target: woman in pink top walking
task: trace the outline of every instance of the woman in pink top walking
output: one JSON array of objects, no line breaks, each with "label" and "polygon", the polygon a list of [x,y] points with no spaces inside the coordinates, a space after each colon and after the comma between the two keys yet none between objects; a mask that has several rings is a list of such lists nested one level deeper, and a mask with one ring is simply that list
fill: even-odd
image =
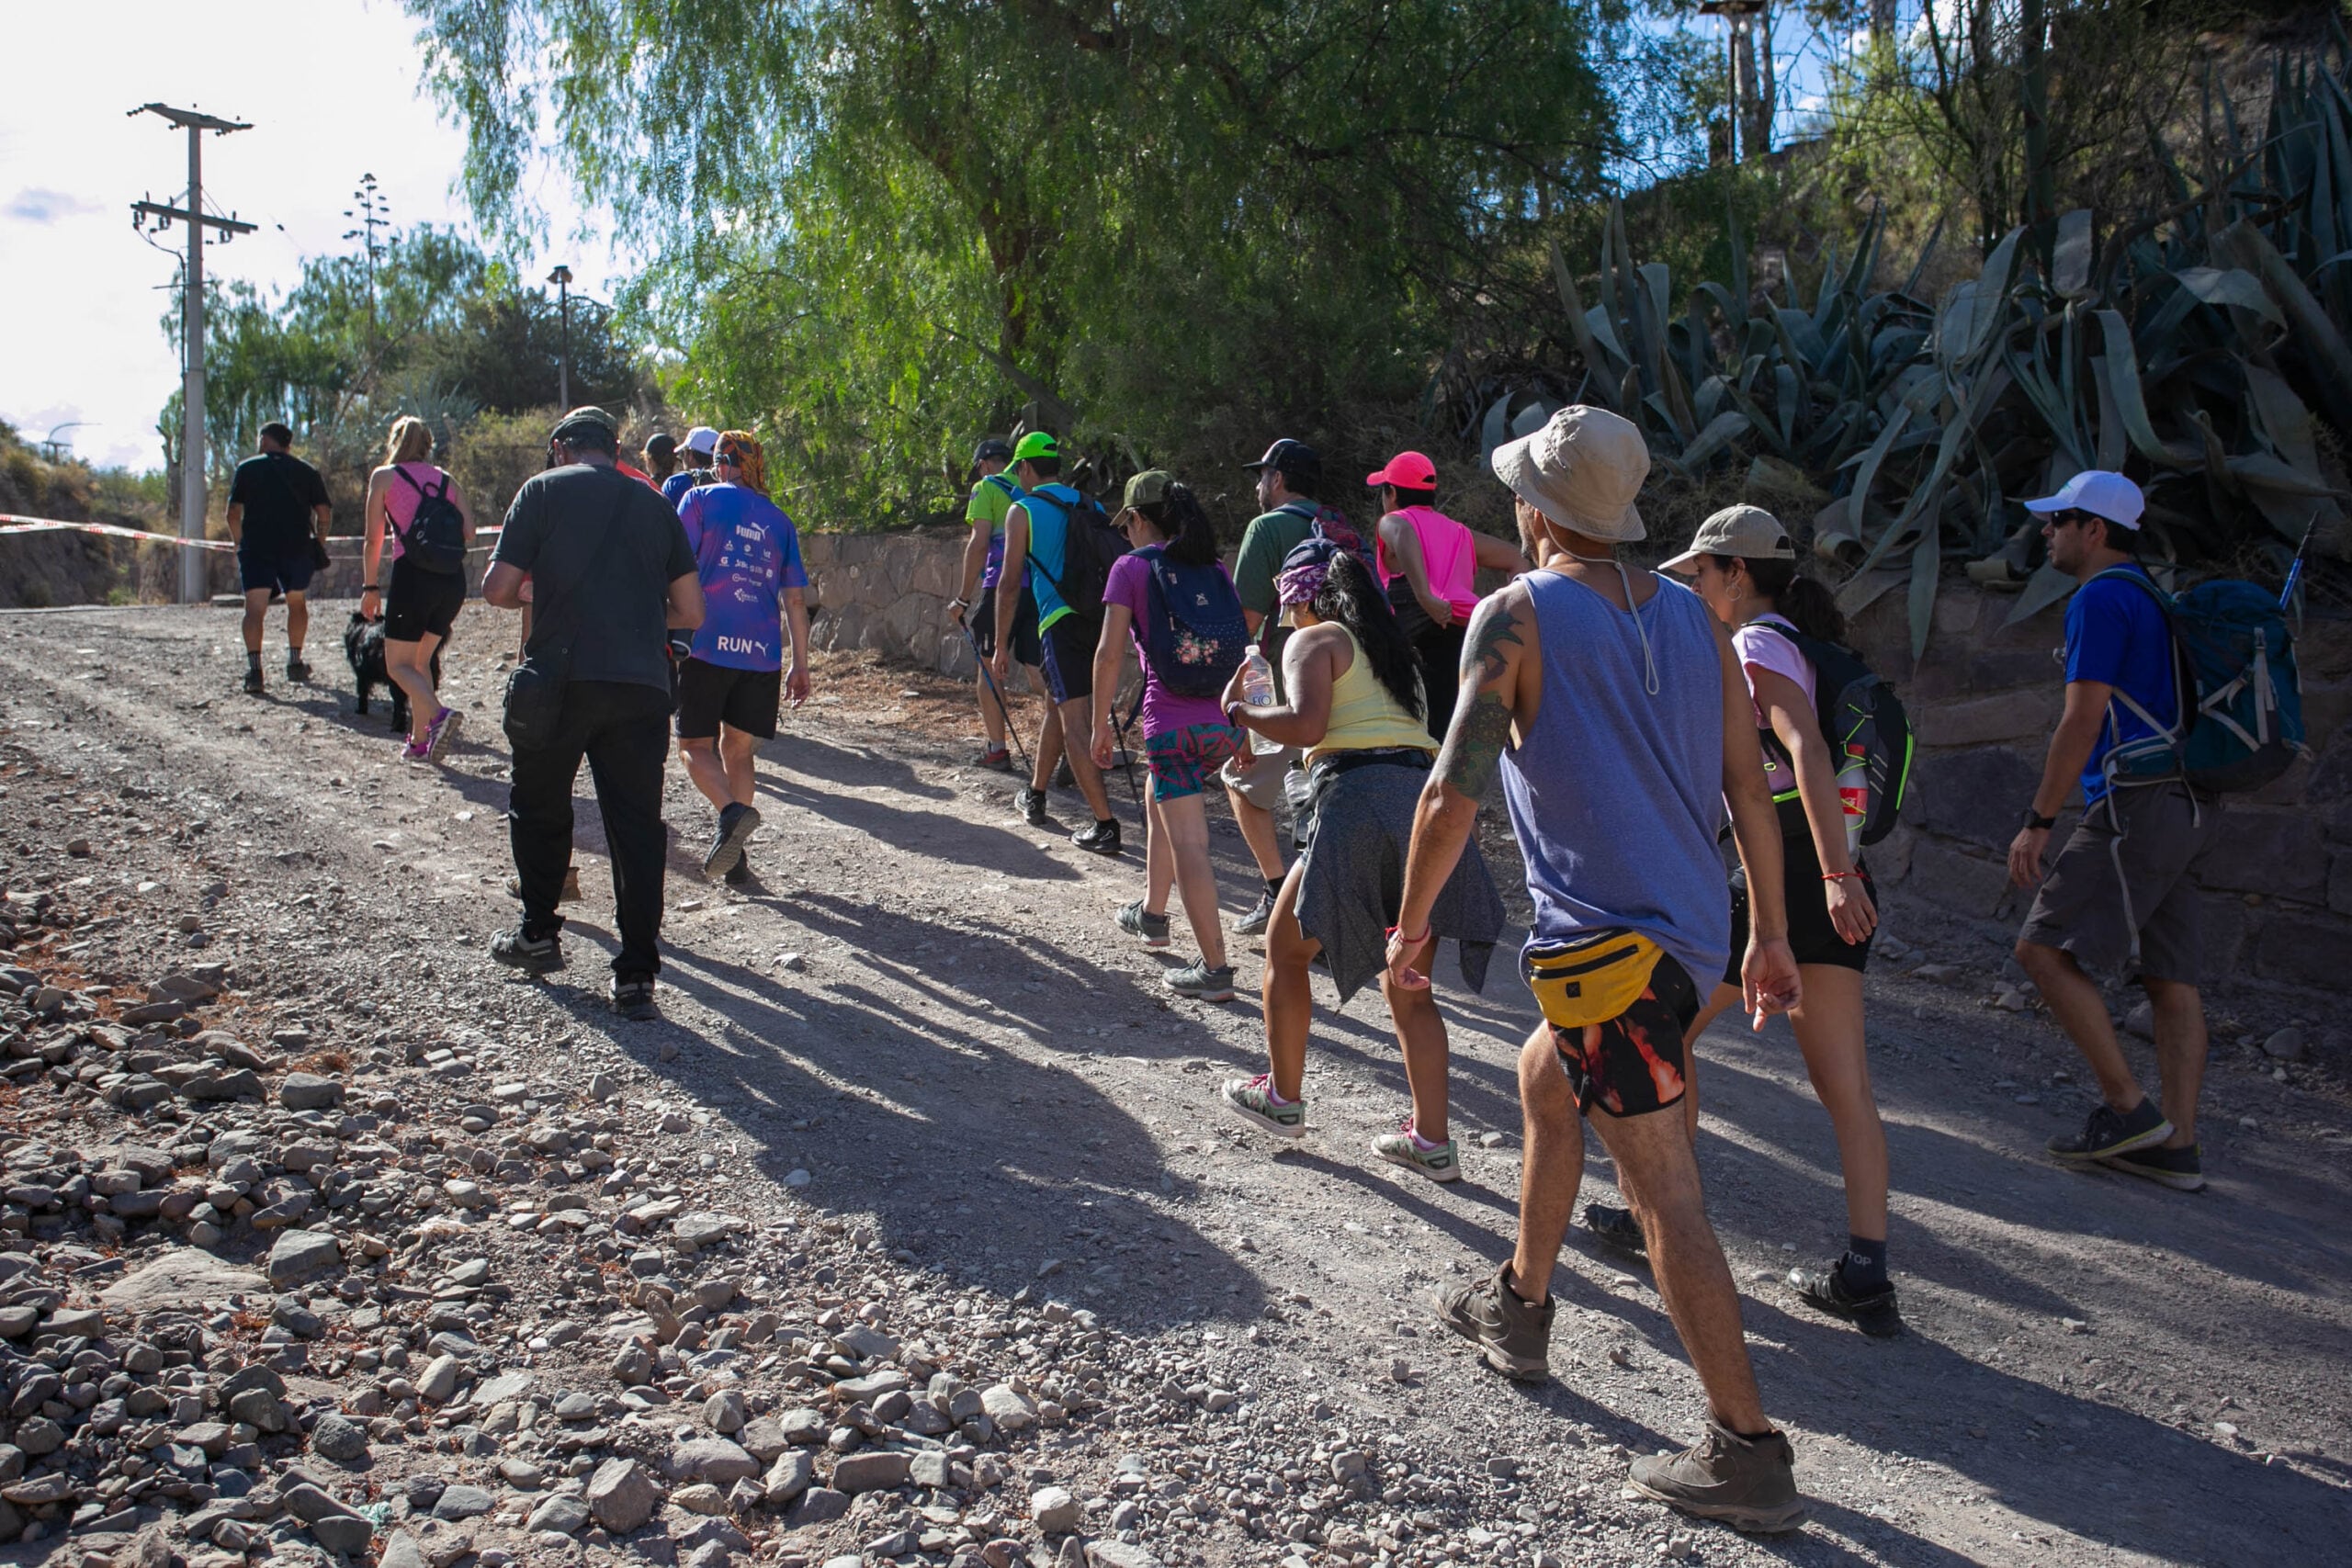
[{"label": "woman in pink top walking", "polygon": [[425,495],[445,496],[458,510],[467,546],[473,543],[474,526],[469,509],[453,477],[428,460],[434,443],[429,427],[417,417],[404,416],[394,423],[388,436],[385,464],[371,473],[366,497],[365,580],[359,613],[370,620],[377,618],[384,570],[389,570],[389,592],[382,593],[386,671],[410,700],[410,736],[401,754],[409,761],[436,760],[455,738],[462,715],[440,704],[432,671],[433,655],[448,635],[468,591],[465,574],[427,570],[404,558],[404,540]]},{"label": "woman in pink top walking", "polygon": [[1426,455],[1410,451],[1396,454],[1384,468],[1367,477],[1367,485],[1379,491],[1383,512],[1377,526],[1376,563],[1381,582],[1420,664],[1430,734],[1442,742],[1453,716],[1466,622],[1480,597],[1476,589],[1476,571],[1482,567],[1515,574],[1533,570],[1516,546],[1475,531],[1433,508],[1437,469]]}]

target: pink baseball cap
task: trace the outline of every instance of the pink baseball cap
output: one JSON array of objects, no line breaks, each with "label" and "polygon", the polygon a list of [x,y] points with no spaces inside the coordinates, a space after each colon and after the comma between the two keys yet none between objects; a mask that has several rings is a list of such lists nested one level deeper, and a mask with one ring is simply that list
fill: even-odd
[{"label": "pink baseball cap", "polygon": [[1389,484],[1406,490],[1430,490],[1435,488],[1437,476],[1435,465],[1426,455],[1413,451],[1404,451],[1394,456],[1385,468],[1367,476],[1366,484],[1373,489]]}]

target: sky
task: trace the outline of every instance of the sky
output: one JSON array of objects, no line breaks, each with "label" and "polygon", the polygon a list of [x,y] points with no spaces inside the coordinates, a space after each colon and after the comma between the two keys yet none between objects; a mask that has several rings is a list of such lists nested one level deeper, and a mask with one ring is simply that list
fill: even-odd
[{"label": "sky", "polygon": [[[458,188],[464,138],[422,91],[415,25],[393,0],[96,0],[85,6],[9,6],[7,92],[0,93],[0,416],[35,441],[57,431],[77,455],[102,466],[156,468],[163,459],[154,423],[180,372],[158,321],[175,303],[179,225],[151,245],[133,231],[128,204],[141,197],[185,204],[187,134],[153,116],[125,113],[153,101],[250,122],[253,130],[203,140],[207,208],[259,224],[259,232],[206,247],[207,274],[280,291],[298,279],[301,256],[355,248],[341,238],[361,175],[374,173],[401,227],[426,221],[472,227]],[[623,267],[600,239],[570,240],[584,219],[561,177],[543,168],[532,176],[558,239],[517,258],[526,276],[542,276],[558,261],[571,265],[577,288],[602,299]]]}]

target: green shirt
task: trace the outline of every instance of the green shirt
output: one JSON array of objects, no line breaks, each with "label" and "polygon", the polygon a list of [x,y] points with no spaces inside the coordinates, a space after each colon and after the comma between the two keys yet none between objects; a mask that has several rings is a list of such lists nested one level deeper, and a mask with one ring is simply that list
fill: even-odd
[{"label": "green shirt", "polygon": [[986,476],[976,484],[967,508],[966,521],[976,524],[985,522],[989,525],[990,533],[980,589],[984,594],[995,585],[1001,574],[1003,550],[1003,523],[1020,494],[1018,487],[1008,476]]},{"label": "green shirt", "polygon": [[1277,615],[1276,577],[1288,552],[1312,536],[1313,521],[1292,513],[1275,512],[1260,515],[1247,526],[1232,574],[1242,607],[1272,619]]}]

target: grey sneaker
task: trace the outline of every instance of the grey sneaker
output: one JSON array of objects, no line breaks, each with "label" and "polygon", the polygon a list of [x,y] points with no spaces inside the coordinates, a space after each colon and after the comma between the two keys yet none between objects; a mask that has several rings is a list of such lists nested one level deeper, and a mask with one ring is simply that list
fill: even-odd
[{"label": "grey sneaker", "polygon": [[1548,1337],[1555,1304],[1548,1300],[1539,1307],[1521,1301],[1508,1284],[1508,1261],[1481,1280],[1450,1287],[1439,1294],[1439,1319],[1451,1329],[1474,1342],[1489,1366],[1511,1378],[1537,1382],[1548,1379]]},{"label": "grey sneaker", "polygon": [[2086,1166],[2163,1143],[2172,1135],[2174,1128],[2153,1100],[2145,1099],[2129,1113],[2120,1113],[2104,1104],[2094,1107],[2081,1134],[2056,1136],[2046,1145],[2051,1156],[2063,1163]]},{"label": "grey sneaker", "polygon": [[1271,890],[1262,892],[1258,904],[1236,922],[1233,929],[1237,934],[1247,936],[1262,935],[1270,922],[1275,903],[1275,896]]},{"label": "grey sneaker", "polygon": [[1016,808],[1030,826],[1045,827],[1047,821],[1046,792],[1023,785],[1016,793]]},{"label": "grey sneaker", "polygon": [[1842,1256],[1819,1268],[1800,1267],[1791,1269],[1787,1280],[1792,1290],[1809,1305],[1826,1314],[1851,1321],[1866,1335],[1875,1337],[1896,1337],[1904,1332],[1894,1288],[1890,1282],[1870,1292],[1856,1292],[1846,1280]]},{"label": "grey sneaker", "polygon": [[1804,1508],[1793,1482],[1792,1451],[1785,1435],[1777,1431],[1752,1439],[1742,1438],[1711,1419],[1701,1443],[1679,1454],[1634,1458],[1630,1468],[1630,1484],[1642,1495],[1698,1517],[1723,1521],[1745,1531],[1774,1532],[1792,1529],[1803,1521]]},{"label": "grey sneaker", "polygon": [[1164,975],[1163,985],[1180,995],[1209,1002],[1227,1002],[1235,999],[1234,970],[1231,964],[1209,967],[1204,960],[1196,959],[1192,963]]},{"label": "grey sneaker", "polygon": [[1428,1146],[1418,1138],[1413,1116],[1408,1114],[1397,1132],[1375,1136],[1371,1143],[1374,1152],[1385,1160],[1401,1166],[1441,1183],[1459,1181],[1462,1174],[1454,1144],[1452,1140]]},{"label": "grey sneaker", "polygon": [[1170,945],[1170,918],[1165,914],[1153,915],[1145,911],[1141,899],[1120,908],[1115,918],[1121,931],[1138,938],[1147,949],[1165,949]]},{"label": "grey sneaker", "polygon": [[564,961],[560,940],[555,934],[534,936],[518,927],[495,932],[489,948],[490,955],[499,963],[537,974],[542,974],[563,968]]},{"label": "grey sneaker", "polygon": [[1262,1074],[1251,1078],[1228,1080],[1219,1091],[1224,1105],[1244,1120],[1279,1136],[1296,1140],[1304,1134],[1304,1098],[1277,1106],[1273,1101],[1270,1075]]}]

